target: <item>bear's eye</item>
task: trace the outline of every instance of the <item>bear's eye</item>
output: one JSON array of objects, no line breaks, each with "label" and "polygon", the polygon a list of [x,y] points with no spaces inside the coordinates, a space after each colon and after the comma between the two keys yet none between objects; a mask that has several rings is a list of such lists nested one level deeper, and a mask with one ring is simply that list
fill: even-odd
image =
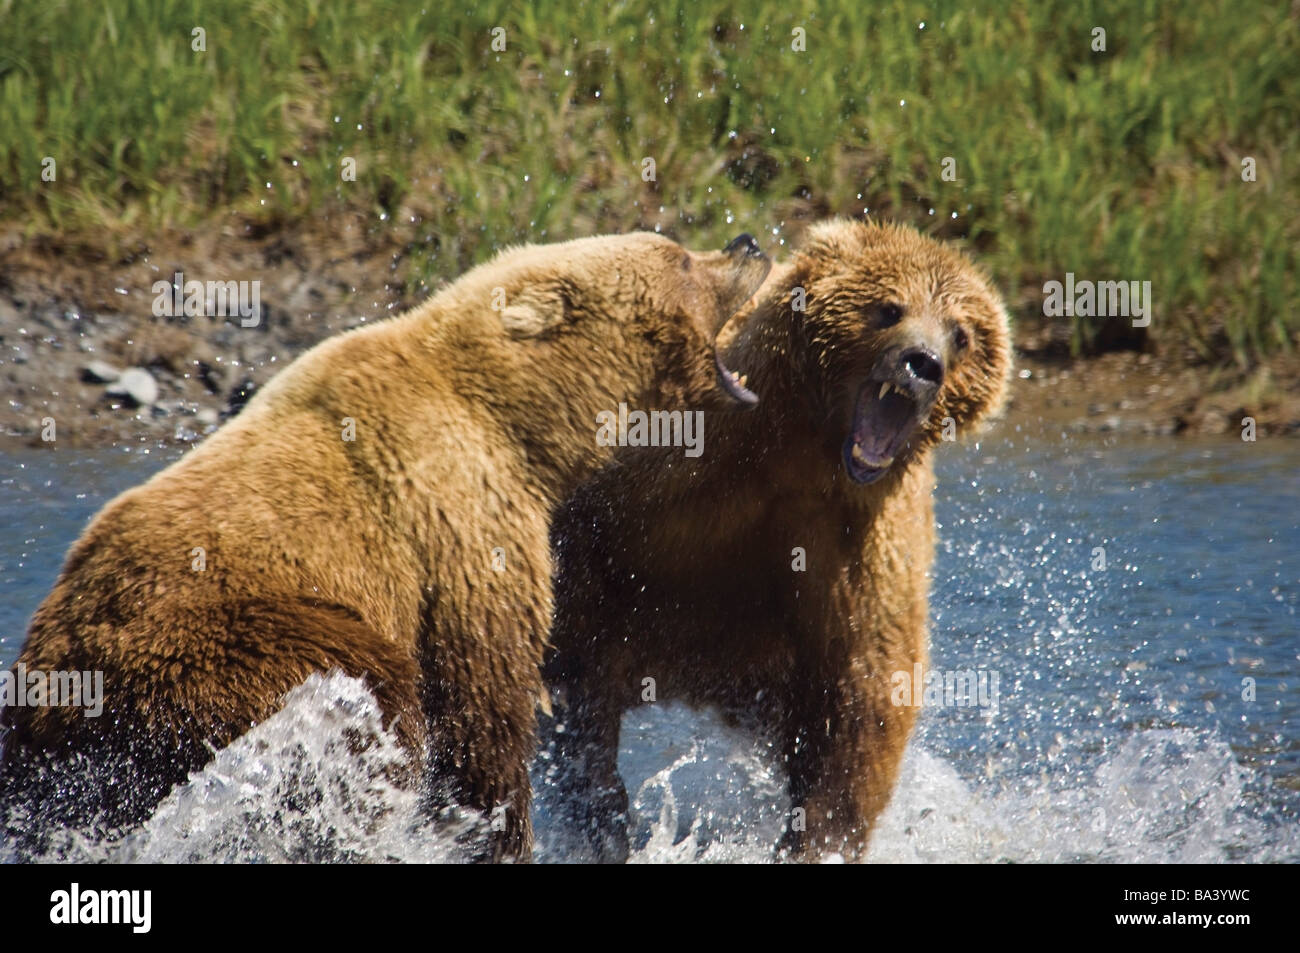
[{"label": "bear's eye", "polygon": [[681,269],[684,271],[690,271],[692,267],[692,261],[689,255],[684,255],[681,262]]},{"label": "bear's eye", "polygon": [[969,338],[968,334],[964,328],[957,326],[953,333],[953,339],[954,345],[957,350],[963,350],[969,345]]},{"label": "bear's eye", "polygon": [[889,301],[878,306],[878,326],[884,328],[895,325],[901,321],[903,316],[903,307]]}]

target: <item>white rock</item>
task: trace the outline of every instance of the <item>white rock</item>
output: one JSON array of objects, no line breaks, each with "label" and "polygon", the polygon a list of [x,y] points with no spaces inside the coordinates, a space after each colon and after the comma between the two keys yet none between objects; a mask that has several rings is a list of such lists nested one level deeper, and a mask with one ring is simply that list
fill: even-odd
[{"label": "white rock", "polygon": [[137,406],[151,406],[159,397],[159,388],[157,382],[149,372],[141,368],[131,368],[121,374],[120,378],[106,389],[109,394],[126,396]]},{"label": "white rock", "polygon": [[118,381],[122,373],[119,369],[104,361],[94,360],[82,366],[82,379],[92,383],[112,383]]}]

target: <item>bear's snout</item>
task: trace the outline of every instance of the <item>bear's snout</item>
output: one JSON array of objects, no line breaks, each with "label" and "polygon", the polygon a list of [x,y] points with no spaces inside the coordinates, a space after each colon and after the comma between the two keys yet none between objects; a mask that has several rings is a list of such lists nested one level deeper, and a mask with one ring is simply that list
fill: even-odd
[{"label": "bear's snout", "polygon": [[742,257],[763,258],[764,254],[757,240],[750,233],[742,233],[729,242],[722,250],[733,257]]},{"label": "bear's snout", "polygon": [[944,372],[943,360],[929,347],[914,347],[904,351],[901,356],[902,370],[905,378],[920,382],[924,385],[938,386],[942,383]]},{"label": "bear's snout", "polygon": [[939,349],[921,339],[891,347],[880,357],[866,374],[867,381],[876,388],[886,383],[894,390],[910,399],[922,415],[929,410],[943,384],[946,371],[945,360]]}]

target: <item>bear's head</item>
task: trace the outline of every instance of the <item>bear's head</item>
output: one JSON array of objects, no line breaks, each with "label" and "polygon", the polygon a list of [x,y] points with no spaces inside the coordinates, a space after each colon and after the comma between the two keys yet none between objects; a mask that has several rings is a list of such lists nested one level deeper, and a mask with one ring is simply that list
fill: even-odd
[{"label": "bear's head", "polygon": [[1003,301],[982,271],[961,253],[906,227],[834,219],[811,229],[783,286],[804,387],[811,390],[818,415],[834,432],[827,435],[852,481],[871,484],[941,440],[967,432],[1001,407],[1012,368],[1008,321]]},{"label": "bear's head", "polygon": [[616,368],[620,380],[641,380],[653,384],[641,397],[686,405],[725,408],[754,404],[758,400],[738,374],[725,367],[716,351],[717,332],[759,288],[772,265],[753,238],[745,233],[717,252],[691,251],[664,236],[647,232],[576,240],[556,245],[529,246],[506,253],[514,279],[503,289],[506,305],[500,315],[508,336],[537,345],[563,347],[586,368]]}]

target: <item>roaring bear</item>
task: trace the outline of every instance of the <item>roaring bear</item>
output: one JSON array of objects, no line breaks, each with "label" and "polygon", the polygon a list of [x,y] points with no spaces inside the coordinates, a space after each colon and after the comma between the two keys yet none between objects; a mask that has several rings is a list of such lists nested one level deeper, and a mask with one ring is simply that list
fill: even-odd
[{"label": "roaring bear", "polygon": [[717,707],[728,719],[763,732],[784,764],[794,811],[783,845],[793,857],[863,856],[874,820],[889,799],[916,710],[891,704],[891,676],[927,662],[928,578],[935,544],[932,455],[941,438],[966,433],[1000,407],[1012,367],[1004,303],[987,278],[961,253],[906,228],[839,220],[817,225],[790,263],[774,267],[753,303],[722,332],[726,364],[745,372],[762,399],[753,413],[719,420],[700,459],[679,459],[654,449],[637,450],[582,488],[552,526],[558,564],[556,620],[546,674],[556,702],[558,763],[570,766],[555,803],[560,822],[603,859],[626,857],[626,796],[616,765],[621,715],[653,684],[655,700]]},{"label": "roaring bear", "polygon": [[103,672],[103,713],[95,719],[72,707],[6,707],[0,807],[24,803],[46,824],[93,823],[105,832],[139,821],[173,785],[254,724],[276,712],[282,696],[312,673],[336,669],[369,681],[393,730],[423,768],[431,807],[452,802],[493,817],[486,856],[524,857],[531,847],[529,764],[535,745],[535,708],[543,699],[540,666],[553,612],[550,521],[562,502],[617,451],[597,437],[597,419],[622,403],[707,412],[745,407],[753,398],[718,359],[716,332],[756,291],[771,265],[750,236],[742,235],[720,252],[692,253],[664,236],[644,233],[506,250],[404,315],[325,340],[270,381],[235,418],[179,461],[106,505],[74,544],[53,590],[36,612],[18,662],[27,670]]}]

